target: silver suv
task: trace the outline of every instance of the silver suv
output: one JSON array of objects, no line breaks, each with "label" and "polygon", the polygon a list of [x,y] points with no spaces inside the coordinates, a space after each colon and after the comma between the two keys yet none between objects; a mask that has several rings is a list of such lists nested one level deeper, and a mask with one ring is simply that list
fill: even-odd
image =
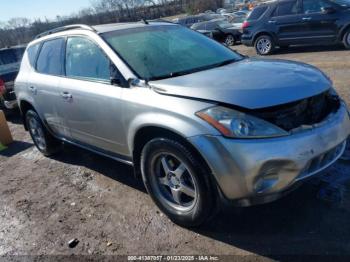
[{"label": "silver suv", "polygon": [[76,145],[134,166],[137,173],[141,173],[146,188],[157,206],[176,223],[186,226],[197,226],[212,216],[221,201],[242,206],[247,206],[274,201],[293,189],[304,180],[321,172],[335,162],[343,154],[350,131],[349,113],[346,106],[333,89],[330,79],[317,69],[309,65],[287,61],[247,58],[200,34],[178,25],[162,22],[148,22],[142,23],[116,24],[90,27],[78,25],[61,28],[39,35],[27,48],[15,86],[18,103],[24,118],[25,127],[30,133],[37,148],[46,156],[56,153],[61,147],[62,141]]}]

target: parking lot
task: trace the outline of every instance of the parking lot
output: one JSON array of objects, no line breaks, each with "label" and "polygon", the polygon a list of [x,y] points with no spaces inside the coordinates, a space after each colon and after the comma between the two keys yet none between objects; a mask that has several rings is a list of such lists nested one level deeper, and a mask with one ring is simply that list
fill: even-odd
[{"label": "parking lot", "polygon": [[[279,259],[284,256],[303,255],[350,255],[350,183],[344,182],[340,185],[343,195],[342,202],[328,202],[318,197],[319,188],[313,184],[306,184],[285,198],[271,204],[249,208],[233,208],[222,212],[209,224],[197,229],[187,229],[174,225],[157,209],[146,193],[141,180],[134,177],[132,168],[114,161],[71,146],[65,146],[64,152],[52,158],[45,158],[35,149],[29,136],[25,131],[17,114],[12,114],[8,119],[15,142],[7,150],[0,152],[0,237],[0,255],[68,255],[72,254],[95,255],[145,255],[160,254],[183,255],[237,255],[242,256],[253,255],[260,259]],[[296,47],[285,50],[277,50],[275,54],[265,59],[289,59],[309,63],[320,68],[328,74],[334,82],[335,88],[350,105],[350,53],[341,47]],[[340,161],[328,172],[336,177],[348,175],[350,171],[350,164],[344,161]],[[232,47],[244,55],[255,56],[254,49],[241,46]],[[67,242],[76,237],[80,242],[73,250],[68,247]]]}]

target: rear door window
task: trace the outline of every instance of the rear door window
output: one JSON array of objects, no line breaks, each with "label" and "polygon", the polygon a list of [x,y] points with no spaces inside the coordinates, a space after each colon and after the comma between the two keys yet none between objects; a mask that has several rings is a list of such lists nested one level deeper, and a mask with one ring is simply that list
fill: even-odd
[{"label": "rear door window", "polygon": [[261,17],[266,11],[268,7],[266,6],[259,6],[261,7],[256,7],[251,13],[248,18],[248,20],[257,20],[261,18]]},{"label": "rear door window", "polygon": [[68,77],[84,79],[89,80],[93,80],[106,81],[110,82],[110,78],[111,74],[110,69],[111,63],[109,59],[101,49],[95,43],[88,39],[81,37],[71,37],[67,39],[66,56],[66,76]]},{"label": "rear door window", "polygon": [[50,40],[43,43],[37,62],[36,70],[40,73],[59,76],[63,74],[63,51],[64,41],[63,37],[58,39]]}]

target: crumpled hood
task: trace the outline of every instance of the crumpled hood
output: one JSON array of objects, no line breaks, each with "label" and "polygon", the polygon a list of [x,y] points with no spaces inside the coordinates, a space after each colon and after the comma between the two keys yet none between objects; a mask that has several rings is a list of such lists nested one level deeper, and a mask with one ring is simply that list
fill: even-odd
[{"label": "crumpled hood", "polygon": [[156,81],[152,81],[149,83],[153,90],[162,94],[202,99],[229,104],[249,109],[257,109],[280,105],[292,102],[313,96],[321,93],[329,89],[332,84],[325,74],[313,66],[302,63],[280,60],[250,58],[221,67],[192,74]]}]

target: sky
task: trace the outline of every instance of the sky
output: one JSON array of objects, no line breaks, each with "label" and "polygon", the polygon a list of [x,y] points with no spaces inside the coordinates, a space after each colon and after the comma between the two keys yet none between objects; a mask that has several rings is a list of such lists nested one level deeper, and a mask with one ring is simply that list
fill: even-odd
[{"label": "sky", "polygon": [[69,15],[78,11],[83,8],[91,6],[91,0],[0,0],[0,21],[5,22],[14,17],[24,17],[32,19],[35,18],[44,18],[53,19],[58,15],[62,16],[65,15]]}]

